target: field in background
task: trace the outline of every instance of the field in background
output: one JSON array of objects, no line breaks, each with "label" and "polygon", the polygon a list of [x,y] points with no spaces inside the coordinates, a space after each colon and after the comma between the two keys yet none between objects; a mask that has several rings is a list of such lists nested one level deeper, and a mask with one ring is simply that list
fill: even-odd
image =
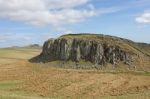
[{"label": "field in background", "polygon": [[116,73],[112,71],[113,72],[105,72],[94,70],[83,70],[67,69],[55,68],[49,65],[28,63],[28,59],[37,55],[41,52],[41,49],[27,48],[7,48],[5,49],[0,49],[0,99],[56,99],[64,99],[68,98],[75,99],[127,99],[150,99],[150,73],[146,72],[120,72]]}]

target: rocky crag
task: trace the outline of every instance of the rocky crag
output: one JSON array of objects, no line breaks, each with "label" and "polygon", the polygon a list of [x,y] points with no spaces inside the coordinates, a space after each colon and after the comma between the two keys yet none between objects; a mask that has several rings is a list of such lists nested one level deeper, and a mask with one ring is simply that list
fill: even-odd
[{"label": "rocky crag", "polygon": [[[45,62],[49,62],[59,60],[64,61],[68,61],[70,60],[74,62],[78,62],[82,60],[91,62],[91,63],[100,65],[104,65],[108,63],[115,64],[116,64],[121,61],[125,64],[130,64],[132,58],[129,52],[122,48],[118,45],[114,44],[111,43],[111,40],[109,41],[106,39],[108,41],[104,42],[94,39],[91,39],[89,38],[90,36],[84,35],[82,35],[83,37],[84,38],[76,36],[75,37],[71,36],[71,38],[67,36],[63,36],[57,39],[50,39],[44,43],[42,52],[39,56],[32,59],[32,61]],[[114,39],[116,39],[117,38],[112,38]],[[102,38],[105,39],[105,38],[106,37]],[[96,38],[99,39],[101,38]],[[111,38],[113,37],[109,37]],[[92,34],[91,36],[92,37]]]}]

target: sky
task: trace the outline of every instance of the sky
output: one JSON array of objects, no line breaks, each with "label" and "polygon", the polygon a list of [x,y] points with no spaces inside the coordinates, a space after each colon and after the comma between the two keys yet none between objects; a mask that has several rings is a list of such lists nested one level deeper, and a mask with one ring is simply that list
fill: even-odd
[{"label": "sky", "polygon": [[52,38],[56,38],[62,35],[70,33],[93,33],[109,35],[125,38],[138,42],[150,43],[150,0],[0,0],[0,47],[23,46],[30,44],[43,44],[47,39]]}]

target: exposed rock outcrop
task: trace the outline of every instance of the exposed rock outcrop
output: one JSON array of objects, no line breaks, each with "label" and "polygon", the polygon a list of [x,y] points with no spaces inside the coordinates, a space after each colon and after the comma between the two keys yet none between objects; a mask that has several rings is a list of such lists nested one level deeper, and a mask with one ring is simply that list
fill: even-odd
[{"label": "exposed rock outcrop", "polygon": [[34,58],[30,61],[47,62],[58,60],[66,61],[71,60],[75,62],[79,62],[81,60],[89,61],[92,63],[100,65],[105,65],[106,63],[117,64],[117,62],[122,61],[127,64],[131,63],[130,62],[130,59],[131,57],[129,53],[125,51],[121,48],[120,47],[115,45],[111,45],[107,43],[100,43],[93,40],[84,40],[75,38],[73,39],[60,38],[56,39],[52,39],[45,42],[43,46],[43,50],[41,54],[37,57]]}]

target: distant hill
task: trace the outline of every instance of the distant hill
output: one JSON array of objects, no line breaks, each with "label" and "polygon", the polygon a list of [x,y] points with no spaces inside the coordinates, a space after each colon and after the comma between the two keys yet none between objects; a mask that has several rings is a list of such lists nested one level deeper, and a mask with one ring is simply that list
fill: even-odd
[{"label": "distant hill", "polygon": [[39,48],[43,47],[38,44],[32,44],[25,47],[35,48]]},{"label": "distant hill", "polygon": [[[74,62],[77,64],[71,67],[73,67],[80,66],[78,67],[87,68],[93,68],[100,69],[104,67],[119,68],[123,69],[142,70],[150,70],[150,44],[142,43],[137,43],[126,39],[113,36],[98,34],[85,34],[79,33],[81,34],[70,34],[64,35],[56,39],[50,39],[45,42],[43,46],[43,51],[39,56],[35,57],[29,61],[36,62],[43,62],[62,61],[66,63],[70,61]],[[85,63],[84,67],[81,63]]]},{"label": "distant hill", "polygon": [[40,48],[41,50],[42,46],[38,44],[29,44],[31,45],[21,46],[16,46],[6,47],[9,48],[15,48],[13,49],[18,48],[38,48],[39,49]]}]

